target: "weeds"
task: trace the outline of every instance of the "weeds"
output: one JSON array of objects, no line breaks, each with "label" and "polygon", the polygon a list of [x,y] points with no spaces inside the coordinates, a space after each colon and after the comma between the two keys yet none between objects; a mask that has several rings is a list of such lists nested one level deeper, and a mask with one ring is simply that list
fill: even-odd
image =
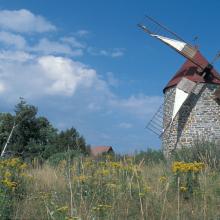
[{"label": "weeds", "polygon": [[26,175],[25,171],[27,167],[28,166],[17,158],[13,158],[13,159],[0,160],[0,213],[0,218],[3,219],[10,219],[11,217],[13,206],[13,202],[20,199],[24,196],[25,188],[25,180],[26,182],[28,176]]},{"label": "weeds", "polygon": [[1,199],[1,213],[3,213],[0,219],[25,219],[29,220],[48,219],[60,220],[67,219],[96,220],[109,219],[115,220],[126,219],[216,219],[220,218],[220,213],[218,205],[220,201],[220,175],[217,170],[202,162],[184,162],[174,161],[171,165],[162,162],[156,163],[145,163],[145,160],[127,156],[117,159],[111,156],[96,159],[87,157],[79,157],[72,160],[60,160],[59,164],[51,166],[45,163],[42,167],[28,168],[16,159],[1,162],[0,168],[1,174],[1,188],[10,199],[4,201],[4,207]]}]

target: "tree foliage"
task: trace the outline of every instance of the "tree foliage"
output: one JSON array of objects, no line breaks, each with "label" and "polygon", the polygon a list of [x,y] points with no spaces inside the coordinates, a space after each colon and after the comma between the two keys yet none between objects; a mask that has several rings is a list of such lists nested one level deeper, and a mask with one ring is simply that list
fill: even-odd
[{"label": "tree foliage", "polygon": [[75,128],[71,128],[64,131],[59,131],[55,128],[53,126],[46,117],[39,116],[37,115],[38,111],[37,107],[29,104],[22,98],[21,98],[19,103],[15,107],[15,114],[7,113],[0,113],[0,148],[2,151],[4,144],[5,144],[13,126],[14,123],[16,126],[7,148],[6,154],[11,152],[15,155],[21,156],[26,159],[31,159],[35,157],[43,158],[43,160],[47,159],[54,154],[65,152],[69,149],[72,150],[76,150],[86,154],[89,152],[89,147],[86,143],[85,139],[79,133]]}]

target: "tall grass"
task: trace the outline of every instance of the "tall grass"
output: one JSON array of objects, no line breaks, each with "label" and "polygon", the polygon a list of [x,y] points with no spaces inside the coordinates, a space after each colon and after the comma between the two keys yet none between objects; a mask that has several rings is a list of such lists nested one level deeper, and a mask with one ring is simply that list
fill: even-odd
[{"label": "tall grass", "polygon": [[190,197],[186,197],[180,181],[178,186],[175,181],[175,174],[169,166],[162,162],[155,164],[145,164],[144,160],[136,164],[133,157],[122,159],[115,161],[108,157],[104,160],[95,160],[91,158],[79,158],[70,164],[64,159],[56,168],[46,164],[42,168],[28,170],[32,178],[32,183],[27,186],[27,192],[25,197],[16,206],[13,219],[98,219],[110,219],[114,220],[129,219],[178,219],[216,219],[220,218],[219,201],[220,203],[220,174],[214,171],[207,166],[198,173],[198,184]]},{"label": "tall grass", "polygon": [[210,167],[214,169],[220,169],[220,144],[203,140],[196,140],[190,148],[188,147],[184,147],[184,146],[180,149],[176,150],[172,155],[172,159],[175,160],[179,161],[192,162],[196,161],[198,162],[202,162],[206,164]]},{"label": "tall grass", "polygon": [[83,157],[80,155],[77,157],[66,156],[60,159],[56,157],[54,161],[42,164],[38,164],[36,160],[28,169],[25,164],[17,159],[0,160],[0,219],[36,220],[43,219],[61,220],[65,219],[98,220],[107,220],[136,219],[140,220],[151,219],[188,219],[220,219],[220,195],[219,150],[216,145],[207,144],[195,146],[189,149],[185,149],[177,151],[172,160],[166,162],[160,152],[149,151],[145,153],[142,152],[133,156],[118,157],[110,156],[97,158]]}]

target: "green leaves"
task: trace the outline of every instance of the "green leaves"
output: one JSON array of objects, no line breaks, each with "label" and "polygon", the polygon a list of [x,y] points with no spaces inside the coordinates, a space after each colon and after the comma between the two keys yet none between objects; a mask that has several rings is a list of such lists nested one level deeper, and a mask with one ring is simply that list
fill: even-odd
[{"label": "green leaves", "polygon": [[10,113],[0,113],[0,148],[2,148],[6,142],[11,130],[14,123],[16,124],[12,137],[9,144],[8,144],[6,152],[13,152],[15,155],[20,156],[24,159],[31,160],[36,157],[45,160],[49,158],[52,155],[57,153],[66,152],[68,148],[71,150],[79,151],[88,155],[89,151],[89,147],[86,143],[85,139],[78,132],[75,128],[71,128],[60,132],[55,128],[52,125],[46,117],[40,117],[37,115],[38,111],[37,107],[29,104],[22,98],[20,98],[20,102],[15,106],[15,116]]}]

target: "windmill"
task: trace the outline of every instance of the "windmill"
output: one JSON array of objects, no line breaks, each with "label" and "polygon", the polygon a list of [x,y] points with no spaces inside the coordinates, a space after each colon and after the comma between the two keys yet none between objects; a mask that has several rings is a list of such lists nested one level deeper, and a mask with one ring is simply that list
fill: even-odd
[{"label": "windmill", "polygon": [[[152,18],[146,15],[144,22],[137,25],[146,33],[167,45],[181,55],[186,58],[186,62],[177,73],[170,81],[164,89],[164,102],[147,125],[146,127],[162,138],[164,153],[168,154],[173,150],[182,146],[190,146],[194,140],[203,134],[211,137],[220,140],[220,108],[219,104],[220,100],[220,76],[213,67],[213,63],[220,57],[220,53],[217,54],[212,63],[210,63],[205,59],[196,46],[194,46],[184,40],[175,33]],[[210,116],[214,113],[215,117]]]}]

